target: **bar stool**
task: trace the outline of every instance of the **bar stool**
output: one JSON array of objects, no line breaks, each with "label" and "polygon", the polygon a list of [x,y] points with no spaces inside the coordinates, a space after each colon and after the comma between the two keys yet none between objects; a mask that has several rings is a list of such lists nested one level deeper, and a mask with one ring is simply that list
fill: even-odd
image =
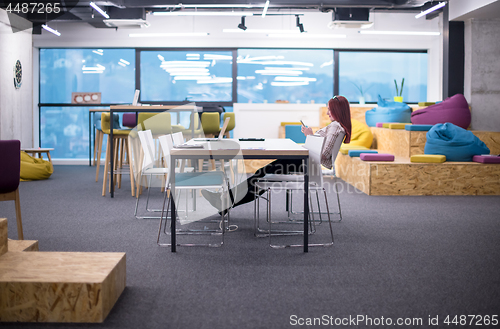
[{"label": "bar stool", "polygon": [[[128,139],[131,130],[113,129],[113,141],[111,141],[109,137],[110,131],[110,113],[101,113],[101,126],[103,134],[107,134],[108,138],[106,152],[103,181],[102,196],[105,196],[110,162],[111,156],[114,156],[114,162],[115,166],[114,171],[115,177],[114,181],[118,184],[119,189],[121,186],[121,177],[123,165],[123,160],[125,153],[129,167],[129,171],[131,186],[131,195],[135,196],[134,190],[135,190],[133,167],[132,166],[132,155],[131,144]],[[114,146],[114,154],[110,155],[111,142],[115,143]]]},{"label": "bar stool", "polygon": [[[94,145],[94,164],[97,166],[96,171],[96,182],[98,182],[98,178],[99,174],[101,159],[103,139],[104,135],[102,130],[101,123],[102,113],[94,113],[94,126],[96,130]],[[119,119],[119,115],[115,113],[113,116],[113,125],[114,129],[119,129],[120,127]]]}]

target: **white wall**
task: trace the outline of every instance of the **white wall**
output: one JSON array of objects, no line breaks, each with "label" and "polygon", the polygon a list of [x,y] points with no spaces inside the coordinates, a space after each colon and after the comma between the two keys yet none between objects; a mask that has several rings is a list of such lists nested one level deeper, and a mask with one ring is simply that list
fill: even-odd
[{"label": "white wall", "polygon": [[[61,32],[63,36],[59,37],[44,31],[41,36],[34,36],[34,47],[193,47],[233,47],[248,48],[252,47],[265,48],[325,48],[356,49],[422,49],[429,50],[428,101],[441,100],[442,70],[441,36],[380,36],[359,34],[357,29],[330,29],[326,26],[332,19],[332,13],[309,12],[300,18],[307,33],[322,34],[344,34],[348,36],[344,39],[280,39],[268,37],[264,34],[232,33],[223,33],[222,29],[228,28],[236,29],[242,17],[164,17],[148,15],[147,19],[151,26],[145,29],[97,29],[87,24],[63,23],[54,23],[50,25]],[[372,30],[421,31],[440,31],[439,19],[428,20],[424,19],[415,19],[414,14],[371,13],[371,19],[374,23]],[[295,29],[295,16],[246,17],[247,28],[270,29]],[[169,32],[209,32],[207,37],[130,38],[128,33],[147,33]]]},{"label": "white wall", "polygon": [[[22,147],[33,147],[33,139],[32,84],[33,80],[32,67],[32,40],[31,29],[13,33],[7,14],[4,10],[0,9],[0,139],[20,139]],[[23,75],[22,85],[20,89],[15,89],[13,81],[14,66],[17,60],[21,60]],[[26,24],[30,22],[25,21]]]}]

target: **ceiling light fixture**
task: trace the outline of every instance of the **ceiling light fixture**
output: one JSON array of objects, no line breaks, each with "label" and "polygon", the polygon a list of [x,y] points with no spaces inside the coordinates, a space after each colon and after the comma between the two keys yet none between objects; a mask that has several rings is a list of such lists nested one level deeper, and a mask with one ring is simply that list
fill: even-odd
[{"label": "ceiling light fixture", "polygon": [[55,30],[44,24],[42,24],[42,28],[56,35],[56,36],[60,36],[62,34],[56,30]]},{"label": "ceiling light fixture", "polygon": [[129,37],[190,37],[207,36],[210,34],[206,32],[187,32],[185,33],[133,33],[129,34]]},{"label": "ceiling light fixture", "polygon": [[296,15],[296,25],[299,29],[301,34],[302,32],[303,34],[304,30],[303,24],[300,23],[300,20],[299,15]]},{"label": "ceiling light fixture", "polygon": [[[299,34],[300,32],[296,30],[291,30],[271,29],[253,29],[249,28],[244,32],[246,33],[259,33],[266,34],[273,33],[294,34]],[[243,31],[240,29],[223,29],[224,34],[225,33],[242,33]]]},{"label": "ceiling light fixture", "polygon": [[90,2],[90,6],[98,12],[107,19],[111,18],[110,17],[108,14],[99,7],[93,2]]},{"label": "ceiling light fixture", "polygon": [[278,34],[280,33],[274,34],[269,34],[266,36],[273,38],[309,38],[328,39],[341,38],[345,38],[348,36],[344,34],[312,34],[305,32],[306,33],[295,34],[297,35],[289,34]]},{"label": "ceiling light fixture", "polygon": [[440,35],[440,32],[436,32],[416,31],[374,31],[370,30],[368,31],[358,31],[358,33],[363,34],[385,35],[404,35],[423,36],[436,36]]},{"label": "ceiling light fixture", "polygon": [[226,11],[228,12],[222,11],[171,11],[165,12],[167,11],[163,12],[153,12],[153,15],[158,16],[253,16],[253,13],[245,12],[236,12],[230,11],[232,12]]},{"label": "ceiling light fixture", "polygon": [[238,26],[238,28],[244,31],[248,29],[247,28],[245,25],[245,16],[242,16],[241,18],[241,22]]},{"label": "ceiling light fixture", "polygon": [[446,4],[446,2],[440,2],[439,4],[428,9],[416,15],[415,18],[417,19],[428,14],[429,13],[441,8],[445,6]]},{"label": "ceiling light fixture", "polygon": [[269,2],[271,1],[267,0],[266,1],[266,2],[264,6],[262,14],[262,18],[264,18],[265,17],[269,6]]}]

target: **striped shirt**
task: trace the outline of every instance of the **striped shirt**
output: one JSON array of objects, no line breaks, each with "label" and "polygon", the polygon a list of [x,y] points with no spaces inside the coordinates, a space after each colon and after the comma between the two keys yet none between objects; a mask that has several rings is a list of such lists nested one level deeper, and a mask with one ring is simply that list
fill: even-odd
[{"label": "striped shirt", "polygon": [[336,140],[340,133],[345,133],[344,128],[340,124],[340,123],[336,121],[332,121],[329,125],[317,131],[315,134],[325,138],[325,141],[321,158],[321,164],[330,170],[332,167],[332,150]]}]

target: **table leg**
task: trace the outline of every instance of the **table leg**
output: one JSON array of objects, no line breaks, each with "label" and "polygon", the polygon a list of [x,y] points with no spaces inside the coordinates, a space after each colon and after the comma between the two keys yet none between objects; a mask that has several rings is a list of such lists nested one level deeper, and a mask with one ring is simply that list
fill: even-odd
[{"label": "table leg", "polygon": [[308,163],[307,159],[306,159],[303,164],[304,168],[304,252],[308,252],[308,230],[309,210],[309,182],[308,167]]},{"label": "table leg", "polygon": [[113,115],[113,111],[111,107],[110,109],[110,133],[108,137],[108,139],[109,137],[111,142],[109,143],[110,147],[110,197],[113,198],[114,196],[114,181],[113,176],[114,172],[113,167],[114,169],[114,156],[113,158],[114,151],[113,153],[114,148],[113,137],[114,124]]},{"label": "table leg", "polygon": [[171,158],[170,179],[171,206],[170,204],[171,210],[171,252],[176,252],[176,214],[175,195],[176,197],[175,190],[175,166],[176,160],[175,158]]},{"label": "table leg", "polygon": [[89,113],[89,127],[88,125],[89,131],[89,166],[91,166],[92,156],[92,143],[91,122],[91,116],[92,116],[90,112]]}]

